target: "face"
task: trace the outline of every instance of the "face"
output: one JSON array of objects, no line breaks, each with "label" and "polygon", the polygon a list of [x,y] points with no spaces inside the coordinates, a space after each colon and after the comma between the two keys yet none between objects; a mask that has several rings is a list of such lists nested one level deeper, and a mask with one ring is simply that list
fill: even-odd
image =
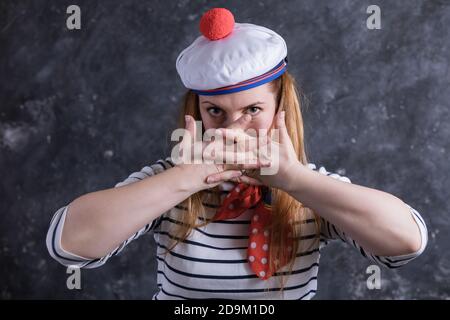
[{"label": "face", "polygon": [[276,112],[276,93],[272,90],[272,85],[270,82],[263,85],[250,89],[241,91],[235,93],[212,96],[199,96],[199,104],[201,116],[205,130],[216,128],[224,128],[228,126],[243,115],[248,114],[253,117],[247,128],[241,128],[245,130],[250,128],[255,129],[258,133],[258,129],[270,129]]}]

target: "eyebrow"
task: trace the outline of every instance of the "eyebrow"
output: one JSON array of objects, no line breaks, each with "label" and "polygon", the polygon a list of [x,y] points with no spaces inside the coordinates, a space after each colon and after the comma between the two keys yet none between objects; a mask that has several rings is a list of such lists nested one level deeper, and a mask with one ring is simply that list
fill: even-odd
[{"label": "eyebrow", "polygon": [[[248,105],[241,108],[242,109],[248,108],[259,104],[264,104],[264,102],[258,101],[257,101],[253,103]],[[215,106],[220,107],[222,107],[218,105],[207,100],[206,100],[202,102],[202,104],[205,103],[209,103]]]}]

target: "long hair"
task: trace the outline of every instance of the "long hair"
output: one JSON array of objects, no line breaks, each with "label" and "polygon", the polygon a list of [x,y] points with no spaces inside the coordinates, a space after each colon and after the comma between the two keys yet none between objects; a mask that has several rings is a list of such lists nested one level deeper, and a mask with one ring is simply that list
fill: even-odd
[{"label": "long hair", "polygon": [[[280,292],[282,293],[288,276],[291,274],[296,257],[302,232],[302,227],[307,217],[314,217],[316,229],[316,240],[319,240],[320,228],[320,220],[315,213],[285,192],[279,189],[271,188],[273,217],[272,223],[268,228],[270,233],[269,254],[268,262],[272,270],[278,270],[277,262],[282,261],[288,261],[287,271],[279,273],[280,277]],[[286,114],[286,126],[294,148],[300,162],[306,166],[307,158],[305,153],[303,119],[301,109],[301,103],[303,96],[300,96],[295,79],[286,71],[282,76],[270,82],[276,95],[277,111],[284,110]],[[191,233],[194,228],[203,227],[209,223],[205,215],[205,209],[203,202],[207,198],[220,205],[220,195],[217,191],[217,187],[207,190],[203,190],[192,195],[178,206],[185,210],[184,214],[179,217],[180,221],[174,231],[173,243],[165,253],[166,254],[176,246],[180,241],[184,241]],[[185,125],[184,115],[190,115],[196,120],[201,121],[198,95],[188,90],[184,96],[178,126],[184,129]],[[282,256],[286,252],[281,249],[287,246],[282,235],[288,234],[288,225],[292,226],[293,247],[291,251],[286,253],[287,257]],[[203,218],[203,223],[197,224],[199,216]]]}]

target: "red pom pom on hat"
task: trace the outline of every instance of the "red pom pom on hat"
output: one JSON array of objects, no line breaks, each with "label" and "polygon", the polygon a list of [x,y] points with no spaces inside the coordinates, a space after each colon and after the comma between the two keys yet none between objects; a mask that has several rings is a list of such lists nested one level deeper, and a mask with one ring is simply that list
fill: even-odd
[{"label": "red pom pom on hat", "polygon": [[218,40],[223,38],[227,36],[232,32],[235,22],[233,14],[227,9],[223,8],[213,8],[204,13],[201,19],[200,24],[200,30],[203,35],[210,40]]}]

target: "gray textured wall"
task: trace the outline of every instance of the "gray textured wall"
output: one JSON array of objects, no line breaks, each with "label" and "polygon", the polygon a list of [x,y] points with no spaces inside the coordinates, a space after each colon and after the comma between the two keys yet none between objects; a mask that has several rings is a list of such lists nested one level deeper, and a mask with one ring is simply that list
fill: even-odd
[{"label": "gray textured wall", "polygon": [[[367,261],[349,247],[340,243],[332,243],[322,256],[317,299],[376,298],[450,298],[449,173],[450,131],[449,101],[450,1],[215,1],[82,1],[25,1],[1,0],[0,7],[0,297],[4,299],[17,298],[150,298],[155,289],[156,271],[153,237],[146,236],[131,244],[125,251],[102,268],[82,271],[82,291],[67,291],[65,269],[49,258],[45,246],[45,235],[51,216],[58,208],[84,193],[111,187],[130,173],[156,160],[169,151],[164,139],[174,124],[180,98],[184,90],[176,74],[175,61],[177,54],[198,35],[197,26],[201,13],[214,6],[226,6],[234,12],[236,21],[262,24],[279,32],[288,41],[289,67],[311,101],[305,113],[307,149],[311,161],[345,174],[355,183],[390,192],[418,209],[429,224],[430,240],[426,253],[405,267],[394,271],[382,270],[382,289],[370,291],[365,286]],[[78,4],[82,10],[82,30],[69,32],[66,27],[66,9],[69,4]],[[377,3],[382,9],[382,30],[366,29],[366,7]]]}]

